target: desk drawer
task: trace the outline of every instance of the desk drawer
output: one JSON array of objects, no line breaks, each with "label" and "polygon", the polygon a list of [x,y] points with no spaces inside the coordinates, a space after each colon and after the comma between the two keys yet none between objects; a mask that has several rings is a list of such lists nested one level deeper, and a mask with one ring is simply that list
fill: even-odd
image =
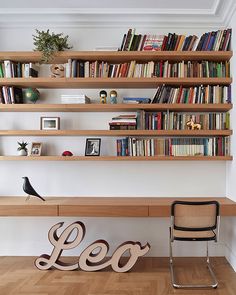
[{"label": "desk drawer", "polygon": [[135,206],[109,205],[100,205],[102,206],[96,205],[60,205],[59,208],[59,216],[81,216],[102,217],[148,217],[148,206]]}]

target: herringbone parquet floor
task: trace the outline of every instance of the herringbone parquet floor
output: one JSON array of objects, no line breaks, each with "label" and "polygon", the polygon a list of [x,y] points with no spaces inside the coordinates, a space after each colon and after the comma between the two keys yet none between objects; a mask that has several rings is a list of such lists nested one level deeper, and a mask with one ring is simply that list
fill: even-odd
[{"label": "herringbone parquet floor", "polygon": [[[91,273],[80,271],[74,271],[68,272],[56,270],[40,271],[34,265],[34,257],[0,257],[0,295],[103,295],[187,295],[185,294],[194,295],[236,295],[236,274],[227,262],[226,259],[221,257],[212,259],[212,264],[219,282],[219,287],[214,290],[179,290],[173,289],[170,283],[170,276],[168,262],[167,258],[150,258],[146,257],[140,258],[132,270],[127,273],[115,273],[109,268],[105,270]],[[202,264],[203,260],[200,258],[180,258],[176,260],[177,265],[176,269],[179,273],[179,278],[183,284],[191,280],[208,282],[209,278],[206,267]],[[69,258],[74,262],[76,258]],[[190,263],[190,267],[186,266]]]}]

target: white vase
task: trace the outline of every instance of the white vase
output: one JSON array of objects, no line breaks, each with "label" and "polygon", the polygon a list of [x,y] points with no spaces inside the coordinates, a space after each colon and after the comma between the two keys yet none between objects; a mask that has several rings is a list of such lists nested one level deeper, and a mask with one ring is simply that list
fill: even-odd
[{"label": "white vase", "polygon": [[21,156],[27,156],[27,151],[23,149],[22,149],[18,151],[18,155]]}]

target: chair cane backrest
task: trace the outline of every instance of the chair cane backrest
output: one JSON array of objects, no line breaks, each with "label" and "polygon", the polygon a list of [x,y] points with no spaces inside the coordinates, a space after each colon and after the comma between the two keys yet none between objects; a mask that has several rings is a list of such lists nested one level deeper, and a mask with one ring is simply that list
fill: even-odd
[{"label": "chair cane backrest", "polygon": [[171,207],[171,212],[173,223],[173,228],[178,230],[189,231],[200,231],[213,230],[217,228],[217,221],[219,214],[219,203],[216,201],[204,201],[200,202],[186,201],[174,201]]}]

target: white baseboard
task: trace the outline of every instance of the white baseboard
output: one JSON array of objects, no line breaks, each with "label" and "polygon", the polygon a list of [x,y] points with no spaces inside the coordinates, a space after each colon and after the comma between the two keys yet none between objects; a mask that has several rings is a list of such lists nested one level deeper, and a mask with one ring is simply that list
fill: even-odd
[{"label": "white baseboard", "polygon": [[236,253],[233,252],[231,248],[227,245],[225,245],[225,256],[227,260],[234,270],[236,273]]}]

